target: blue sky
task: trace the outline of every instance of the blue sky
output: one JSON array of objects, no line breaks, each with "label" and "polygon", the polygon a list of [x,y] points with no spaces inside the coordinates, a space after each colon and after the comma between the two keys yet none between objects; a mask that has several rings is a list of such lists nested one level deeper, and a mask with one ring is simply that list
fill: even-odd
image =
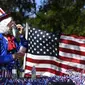
[{"label": "blue sky", "polygon": [[[41,5],[43,1],[44,0],[35,0],[37,10],[36,8],[37,12],[40,4]],[[33,15],[30,15],[30,17],[35,17],[34,13]]]},{"label": "blue sky", "polygon": [[39,5],[40,5],[43,0],[35,0],[36,4]]},{"label": "blue sky", "polygon": [[41,1],[43,0],[35,0],[37,11],[39,7],[39,5],[41,5]]}]

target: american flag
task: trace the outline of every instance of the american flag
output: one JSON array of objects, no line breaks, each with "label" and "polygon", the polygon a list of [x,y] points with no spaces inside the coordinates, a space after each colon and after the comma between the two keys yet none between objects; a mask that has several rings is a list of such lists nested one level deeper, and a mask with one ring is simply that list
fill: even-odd
[{"label": "american flag", "polygon": [[25,75],[26,77],[29,76],[27,77],[31,76],[31,71],[33,66],[35,66],[36,70],[36,75],[39,76],[53,76],[57,74],[58,73],[56,69],[57,69],[57,63],[56,65],[57,57],[57,34],[53,33],[49,33],[49,32],[38,29],[32,28],[28,30],[28,53],[26,53],[26,57],[25,70]]},{"label": "american flag", "polygon": [[33,66],[35,66],[36,70],[36,75],[39,76],[49,76],[49,77],[58,75],[62,76],[61,75],[71,74],[71,72],[74,74],[81,74],[81,72],[85,73],[84,69],[85,71],[85,64],[84,66],[85,62],[85,37],[73,35],[63,35],[63,33],[60,37],[59,46],[59,56],[58,53],[58,39],[57,34],[52,33],[48,33],[48,32],[33,28],[32,27],[29,31],[28,38],[28,53],[26,53],[26,57],[25,70],[25,76],[31,76],[31,71]]}]

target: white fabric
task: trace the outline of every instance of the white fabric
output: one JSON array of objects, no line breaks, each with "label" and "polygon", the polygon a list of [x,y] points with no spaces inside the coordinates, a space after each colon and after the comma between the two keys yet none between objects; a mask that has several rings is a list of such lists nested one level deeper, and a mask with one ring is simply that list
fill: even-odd
[{"label": "white fabric", "polygon": [[12,17],[9,17],[5,19],[0,22],[0,33],[8,33],[10,31],[9,28],[8,26],[7,28],[8,23],[12,20]]}]

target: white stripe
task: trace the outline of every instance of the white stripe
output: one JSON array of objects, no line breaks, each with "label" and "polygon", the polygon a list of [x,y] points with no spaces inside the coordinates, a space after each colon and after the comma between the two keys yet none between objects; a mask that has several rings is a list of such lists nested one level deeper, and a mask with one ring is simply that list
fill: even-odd
[{"label": "white stripe", "polygon": [[41,55],[35,55],[28,53],[27,54],[27,58],[30,58],[38,60],[56,60],[57,58],[58,57],[51,56],[47,56],[43,55],[45,56]]},{"label": "white stripe", "polygon": [[85,39],[79,39],[79,37],[77,38],[73,38],[75,37],[69,36],[61,35],[61,39],[69,40],[81,43],[85,43]]},{"label": "white stripe", "polygon": [[78,46],[69,44],[61,43],[60,42],[59,47],[64,48],[75,50],[80,51],[84,51],[85,53],[85,47]]},{"label": "white stripe", "polygon": [[68,53],[60,51],[59,50],[59,55],[62,56],[69,58],[72,58],[81,60],[85,60],[85,56],[78,55],[76,54]]},{"label": "white stripe", "polygon": [[45,63],[39,64],[28,62],[25,64],[28,66],[32,66],[33,67],[34,66],[38,68],[49,68],[50,70],[50,68],[54,70],[58,69],[57,68],[56,65],[48,64],[43,64]]}]

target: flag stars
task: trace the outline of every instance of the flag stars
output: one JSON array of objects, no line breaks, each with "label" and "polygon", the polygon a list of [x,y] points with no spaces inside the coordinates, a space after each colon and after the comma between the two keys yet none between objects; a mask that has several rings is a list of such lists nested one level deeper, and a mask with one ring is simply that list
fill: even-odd
[{"label": "flag stars", "polygon": [[43,38],[45,38],[45,35],[43,35]]},{"label": "flag stars", "polygon": [[44,32],[40,32],[41,36],[43,33]]},{"label": "flag stars", "polygon": [[53,53],[55,53],[55,50],[53,50]]},{"label": "flag stars", "polygon": [[30,35],[32,33],[29,32],[28,34]]},{"label": "flag stars", "polygon": [[54,42],[53,38],[51,41]]},{"label": "flag stars", "polygon": [[34,32],[37,33],[37,31]]},{"label": "flag stars", "polygon": [[30,41],[30,37],[28,40]]},{"label": "flag stars", "polygon": [[48,48],[51,49],[52,49],[52,47]]},{"label": "flag stars", "polygon": [[34,44],[35,45],[36,45],[35,41]]},{"label": "flag stars", "polygon": [[32,36],[29,37],[32,38]]},{"label": "flag stars", "polygon": [[37,37],[39,37],[39,34],[37,34]]},{"label": "flag stars", "polygon": [[37,55],[38,54],[41,52],[37,51]]},{"label": "flag stars", "polygon": [[50,33],[46,33],[47,37],[49,34]]},{"label": "flag stars", "polygon": [[45,43],[45,41],[42,42]]},{"label": "flag stars", "polygon": [[42,40],[41,36],[39,39]]},{"label": "flag stars", "polygon": [[40,51],[43,51],[41,48]]},{"label": "flag stars", "polygon": [[32,30],[29,31],[32,33]]},{"label": "flag stars", "polygon": [[50,55],[52,55],[52,52],[50,52]]},{"label": "flag stars", "polygon": [[34,42],[34,39],[32,39],[32,42]]},{"label": "flag stars", "polygon": [[48,46],[48,44],[45,45]]},{"label": "flag stars", "polygon": [[47,53],[49,50],[50,49],[47,49]]},{"label": "flag stars", "polygon": [[36,47],[39,48],[39,46]]},{"label": "flag stars", "polygon": [[34,47],[34,45],[31,46]]},{"label": "flag stars", "polygon": [[35,41],[38,43],[39,43],[39,40]]},{"label": "flag stars", "polygon": [[36,37],[33,38],[36,39]]},{"label": "flag stars", "polygon": [[34,48],[34,51],[36,51],[36,48]]},{"label": "flag stars", "polygon": [[42,43],[40,43],[40,46],[42,46]]},{"label": "flag stars", "polygon": [[47,37],[50,39],[51,39],[51,36]]},{"label": "flag stars", "polygon": [[43,48],[46,48],[44,45]]},{"label": "flag stars", "polygon": [[32,41],[29,43],[32,44]]},{"label": "flag stars", "polygon": [[30,44],[27,45],[30,47]]},{"label": "flag stars", "polygon": [[30,49],[28,49],[28,52],[30,52]]},{"label": "flag stars", "polygon": [[47,37],[45,40],[48,41]]},{"label": "flag stars", "polygon": [[54,33],[53,36],[54,37],[55,37]]},{"label": "flag stars", "polygon": [[57,40],[57,38],[54,39]]},{"label": "flag stars", "polygon": [[35,28],[32,29],[35,30]]},{"label": "flag stars", "polygon": [[33,53],[34,53],[33,49],[32,52]]},{"label": "flag stars", "polygon": [[45,31],[39,30],[34,28],[30,28],[32,29],[28,29],[30,30],[28,34],[28,41],[29,39],[28,46],[28,52],[33,53],[31,54],[42,55],[50,55],[55,56],[56,54],[56,50],[55,50],[57,39],[56,35],[51,33],[49,33]]},{"label": "flag stars", "polygon": [[46,54],[45,50],[44,53],[45,54]]},{"label": "flag stars", "polygon": [[32,33],[32,36],[34,36],[34,33]]}]

